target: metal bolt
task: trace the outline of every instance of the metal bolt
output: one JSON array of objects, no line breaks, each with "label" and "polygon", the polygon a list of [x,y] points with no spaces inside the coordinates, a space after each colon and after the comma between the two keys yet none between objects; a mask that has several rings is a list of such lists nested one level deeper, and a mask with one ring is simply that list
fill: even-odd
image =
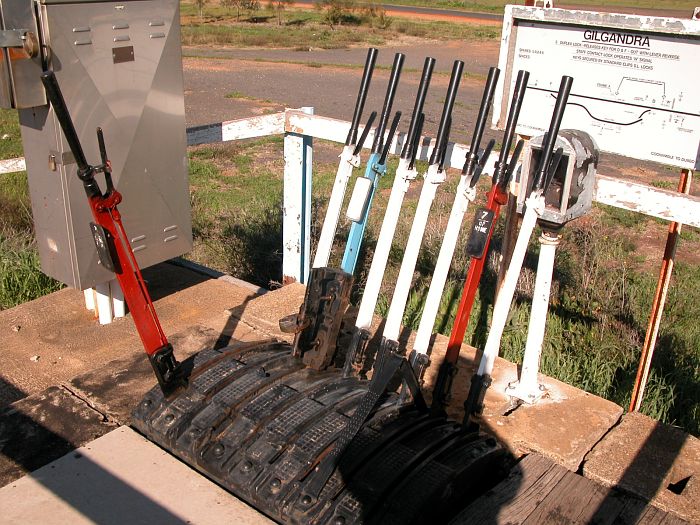
[{"label": "metal bolt", "polygon": [[249,472],[252,468],[253,466],[251,462],[249,461],[245,461],[241,466],[241,470],[244,472]]},{"label": "metal bolt", "polygon": [[274,478],[270,483],[271,492],[274,494],[278,493],[280,491],[281,485],[282,484],[280,479],[276,478]]},{"label": "metal bolt", "polygon": [[333,525],[345,525],[346,521],[345,517],[343,516],[338,516],[334,518]]},{"label": "metal bolt", "polygon": [[302,505],[307,506],[311,505],[312,501],[312,499],[310,495],[304,495],[301,500]]},{"label": "metal bolt", "polygon": [[169,414],[166,415],[164,419],[165,419],[166,423],[171,423],[174,421],[175,417],[174,415],[169,413]]},{"label": "metal bolt", "polygon": [[215,457],[219,458],[223,456],[225,448],[222,444],[218,443],[213,447],[212,451]]},{"label": "metal bolt", "polygon": [[142,406],[145,408],[149,408],[152,404],[152,400],[148,399],[147,399],[142,402]]}]

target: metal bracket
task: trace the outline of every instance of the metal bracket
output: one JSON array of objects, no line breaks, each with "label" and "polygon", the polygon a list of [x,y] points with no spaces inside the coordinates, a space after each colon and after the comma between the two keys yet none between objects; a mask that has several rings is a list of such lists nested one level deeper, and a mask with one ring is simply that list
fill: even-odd
[{"label": "metal bracket", "polygon": [[302,357],[304,364],[316,370],[322,370],[328,367],[333,360],[336,348],[336,342],[344,314],[349,302],[349,297],[353,280],[352,275],[340,270],[323,267],[312,269],[306,291],[305,298],[296,319],[289,316],[280,320],[280,330],[289,333],[295,333],[294,348],[293,356]]},{"label": "metal bracket", "polygon": [[38,55],[39,49],[39,44],[38,39],[35,33],[27,29],[6,29],[4,30],[0,30],[0,48],[22,48],[27,54],[30,59]]}]

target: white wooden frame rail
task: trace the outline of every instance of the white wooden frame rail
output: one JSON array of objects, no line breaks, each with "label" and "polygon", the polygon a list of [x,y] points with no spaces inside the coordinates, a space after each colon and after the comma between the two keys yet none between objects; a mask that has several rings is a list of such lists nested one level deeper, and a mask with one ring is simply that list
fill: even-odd
[{"label": "white wooden frame rail", "polygon": [[[284,135],[283,251],[283,274],[286,282],[298,281],[304,283],[310,267],[310,241],[312,174],[312,139],[317,138],[343,144],[350,126],[350,122],[312,114],[313,108],[289,109],[279,113],[189,128],[187,133],[189,145],[215,143],[278,135]],[[599,173],[596,177],[595,201],[623,209],[700,228],[700,198],[650,186],[618,179]],[[469,145],[454,143],[449,143],[447,165],[456,169],[462,168]],[[0,174],[21,171],[23,166],[23,158],[0,161]],[[422,137],[417,159],[427,160],[432,139],[428,137]],[[405,139],[405,133],[398,133],[392,142],[391,153],[398,155]],[[499,152],[494,152],[487,165],[492,166]],[[371,132],[366,143],[372,144]]]}]

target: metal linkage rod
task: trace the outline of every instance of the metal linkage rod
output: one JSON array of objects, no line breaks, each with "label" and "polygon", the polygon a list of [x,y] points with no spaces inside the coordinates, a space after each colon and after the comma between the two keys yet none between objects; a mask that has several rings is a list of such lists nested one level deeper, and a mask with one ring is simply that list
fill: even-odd
[{"label": "metal linkage rod", "polygon": [[357,135],[362,113],[367,96],[378,52],[375,48],[369,48],[357,100],[355,106],[351,126],[343,149],[327,209],[313,263],[313,268],[325,267],[328,263],[347,185],[354,168],[359,166],[360,162],[359,153],[362,146],[357,143]]},{"label": "metal linkage rod", "polygon": [[[90,224],[99,257],[104,267],[115,272],[145,350],[163,393],[167,396],[186,384],[180,363],[176,360],[172,348],[163,331],[143,278],[125,232],[117,206],[122,200],[121,194],[112,185],[111,168],[107,155],[102,130],[98,128],[97,133],[102,165],[94,166],[88,164],[54,72],[46,71],[41,76],[49,100],[78,166],[78,176],[82,180],[94,221]],[[107,183],[107,191],[103,194],[95,178],[97,172],[104,173]]]},{"label": "metal linkage rod", "polygon": [[525,71],[519,71],[511,102],[502,148],[494,169],[491,188],[488,194],[486,207],[476,212],[467,249],[471,257],[471,261],[453,326],[444,360],[440,367],[433,391],[433,409],[442,412],[449,402],[453,379],[456,374],[458,358],[485,263],[494,226],[497,222],[501,206],[508,202],[507,186],[518,162],[523,146],[523,140],[519,141],[514,152],[509,161],[510,151],[520,111],[524,100],[529,74]]},{"label": "metal linkage rod", "polygon": [[449,136],[449,127],[453,108],[460,82],[464,63],[458,60],[454,64],[434,148],[430,160],[430,164],[425,177],[403,257],[383,334],[383,345],[396,346],[398,339],[402,320],[418,256],[429,214],[439,185],[446,180],[446,171],[440,168],[446,154],[446,147]]},{"label": "metal linkage rod", "polygon": [[341,268],[350,275],[354,273],[366,227],[370,209],[379,181],[387,173],[386,158],[401,116],[400,111],[394,118],[387,141],[386,147],[384,147],[384,135],[387,123],[391,113],[405,55],[396,53],[394,60],[382,111],[373,142],[371,154],[368,160],[364,177],[358,178],[350,203],[348,216],[354,221],[351,226],[342,261]]},{"label": "metal linkage rod", "polygon": [[501,339],[524,260],[530,238],[540,216],[544,210],[544,184],[550,172],[557,168],[551,163],[554,148],[573,80],[570,76],[563,76],[547,136],[543,146],[541,161],[537,171],[534,185],[531,193],[525,201],[526,209],[511,260],[495,302],[492,322],[482,358],[477,371],[472,377],[469,393],[465,405],[465,426],[471,426],[476,423],[471,419],[483,410],[483,401],[486,390],[491,382],[491,376],[500,345]]},{"label": "metal linkage rod", "polygon": [[483,152],[479,153],[480,143],[500,72],[498,68],[492,67],[489,72],[476,122],[470,150],[467,156],[448,221],[443,240],[433,273],[410,359],[415,372],[420,381],[425,369],[429,365],[428,348],[437,314],[464,217],[470,202],[474,201],[476,194],[475,186],[494,145],[494,140],[489,143]]},{"label": "metal linkage rod", "polygon": [[435,63],[435,58],[426,57],[410,123],[407,139],[403,148],[386,208],[359,309],[352,341],[348,351],[345,366],[345,373],[349,374],[353,371],[359,373],[364,361],[364,355],[367,339],[389,255],[403,200],[411,182],[416,178],[417,174],[414,163],[420,141],[424,119],[422,111]]}]

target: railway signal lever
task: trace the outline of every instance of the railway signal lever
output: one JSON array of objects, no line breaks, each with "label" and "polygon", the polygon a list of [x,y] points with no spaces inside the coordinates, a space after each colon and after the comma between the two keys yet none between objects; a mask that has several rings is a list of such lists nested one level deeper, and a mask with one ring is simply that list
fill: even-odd
[{"label": "railway signal lever", "polygon": [[[507,123],[499,158],[495,165],[491,188],[488,194],[486,207],[477,210],[467,243],[467,251],[471,258],[469,269],[451,333],[445,357],[440,367],[434,388],[432,409],[437,412],[443,412],[449,403],[453,380],[457,372],[457,365],[462,343],[466,332],[474,301],[480,282],[494,226],[498,219],[501,206],[507,203],[508,198],[507,187],[518,164],[524,143],[521,139],[516,145],[514,153],[510,156],[510,151],[527,87],[529,72],[522,70],[518,73],[509,111]],[[464,170],[470,169],[476,160],[469,154]]]},{"label": "railway signal lever", "polygon": [[[168,397],[187,384],[183,367],[175,358],[172,347],[162,329],[143,278],[125,232],[117,206],[122,200],[121,194],[115,189],[111,174],[111,165],[108,159],[102,130],[97,127],[97,135],[102,164],[96,166],[88,164],[80,142],[55,75],[52,71],[45,71],[40,77],[78,168],[77,175],[83,183],[94,221],[90,225],[100,262],[105,268],[115,273],[122,290],[145,350],[164,395]],[[103,194],[95,177],[99,173],[104,173],[106,190]]]},{"label": "railway signal lever", "polygon": [[[530,238],[538,221],[544,214],[552,180],[560,180],[562,190],[567,179],[559,175],[564,155],[564,148],[559,146],[555,152],[560,127],[574,78],[563,76],[560,85],[548,131],[541,140],[539,149],[530,149],[531,157],[535,157],[529,165],[536,166],[536,170],[531,172],[528,168],[528,180],[526,184],[521,184],[521,192],[527,196],[524,202],[525,212],[514,250],[510,265],[507,269],[503,283],[497,294],[493,312],[493,318],[484,350],[477,372],[472,376],[469,393],[465,402],[465,414],[464,425],[469,428],[477,425],[471,418],[481,413],[486,390],[491,382],[491,376],[517,283],[522,267]],[[566,165],[586,166],[586,174],[591,164],[594,170],[597,160],[597,153],[593,163],[584,159],[566,158]],[[562,208],[567,209],[571,207],[571,202],[567,199],[560,199],[559,213],[562,219],[567,215],[561,215]],[[546,307],[541,322],[543,331],[546,314]],[[562,191],[561,197],[574,194]],[[584,197],[587,192],[581,191],[578,196]],[[551,265],[548,280],[551,285]],[[547,272],[540,269],[537,276]],[[549,285],[545,301],[548,303]],[[556,215],[551,215],[549,219],[556,219]]]},{"label": "railway signal lever", "polygon": [[[585,214],[591,209],[599,152],[592,137],[584,132],[576,130],[563,130],[558,135],[556,146],[562,153],[557,168],[550,173],[545,183],[544,206],[538,216],[538,222],[542,230],[536,278],[532,301],[525,351],[519,379],[508,386],[506,393],[517,402],[535,403],[543,394],[544,389],[537,380],[553,273],[555,253],[561,238],[560,230],[566,223]],[[521,178],[522,187],[527,188],[534,174],[532,170],[541,152],[544,137],[540,136],[531,141],[526,151]],[[522,198],[521,206],[525,204]]]}]

